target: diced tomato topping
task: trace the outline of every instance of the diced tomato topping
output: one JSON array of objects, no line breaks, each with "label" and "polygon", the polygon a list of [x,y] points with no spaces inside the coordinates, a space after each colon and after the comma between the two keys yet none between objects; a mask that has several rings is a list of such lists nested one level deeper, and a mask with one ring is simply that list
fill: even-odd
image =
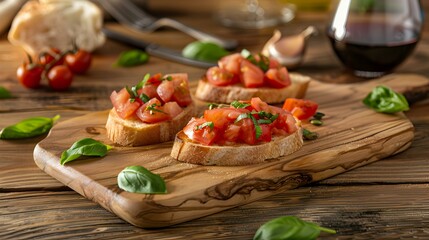
[{"label": "diced tomato topping", "polygon": [[[170,120],[180,114],[184,110],[181,108],[192,104],[192,100],[189,89],[188,75],[183,73],[179,73],[162,76],[163,75],[159,73],[150,77],[142,87],[136,90],[137,86],[130,87],[131,91],[129,93],[125,87],[119,92],[113,91],[110,97],[112,103],[116,111],[121,118],[125,119],[133,117],[137,118],[146,123],[153,123]],[[143,101],[149,101],[146,103]]]},{"label": "diced tomato topping", "polygon": [[287,87],[292,84],[287,70],[284,66],[280,68],[272,68],[268,70],[265,74],[265,80],[268,85],[275,88],[282,88]]},{"label": "diced tomato topping", "polygon": [[210,83],[217,86],[224,86],[231,85],[237,82],[238,78],[234,74],[230,72],[225,69],[215,66],[210,68],[209,68],[207,72],[206,73],[206,77],[209,83]]},{"label": "diced tomato topping", "polygon": [[262,70],[258,67],[247,60],[243,60],[241,61],[240,70],[240,79],[244,86],[248,88],[253,88],[262,87],[264,84],[264,74]]},{"label": "diced tomato topping", "polygon": [[270,69],[274,68],[278,68],[282,66],[281,65],[276,59],[272,58],[270,58],[270,62],[269,67]]},{"label": "diced tomato topping", "polygon": [[120,92],[113,91],[110,97],[110,99],[117,113],[121,118],[126,119],[133,115],[140,106],[140,103],[137,101],[131,102],[130,99],[130,95],[127,90],[124,88],[119,91]]},{"label": "diced tomato topping", "polygon": [[199,118],[193,118],[184,129],[185,134],[191,139],[197,142],[207,145],[215,144],[224,145],[230,145],[236,143],[243,143],[251,145],[263,142],[270,142],[273,135],[283,136],[297,131],[296,121],[290,112],[278,107],[268,105],[258,98],[253,98],[249,101],[243,101],[243,103],[250,103],[250,106],[238,106],[233,104],[229,107],[222,107],[204,111],[203,117]]},{"label": "diced tomato topping", "polygon": [[185,128],[183,130],[184,133],[191,139],[205,145],[209,145],[213,143],[215,139],[216,135],[215,129],[212,129],[208,126],[202,127],[203,124],[207,122],[205,119],[201,118],[192,118]]},{"label": "diced tomato topping", "polygon": [[282,108],[292,113],[292,115],[301,120],[309,119],[311,117],[316,113],[318,106],[319,105],[315,102],[310,100],[302,99],[290,98],[286,99]]}]

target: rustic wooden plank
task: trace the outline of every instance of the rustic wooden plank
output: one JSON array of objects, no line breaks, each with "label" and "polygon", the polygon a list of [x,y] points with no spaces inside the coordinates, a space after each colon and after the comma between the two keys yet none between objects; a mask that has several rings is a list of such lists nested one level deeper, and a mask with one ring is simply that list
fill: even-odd
[{"label": "rustic wooden plank", "polygon": [[295,215],[305,220],[315,222],[338,231],[336,235],[323,235],[323,239],[395,239],[406,238],[426,239],[429,229],[429,196],[427,192],[427,184],[384,185],[323,187],[304,187],[279,194],[242,206],[195,220],[165,228],[147,230],[135,227],[123,221],[92,202],[73,192],[26,192],[0,193],[0,239],[54,239],[60,237],[70,239],[133,239],[137,238],[150,239],[251,239],[257,228],[263,223],[273,218],[288,215]]},{"label": "rustic wooden plank", "polygon": [[[175,224],[243,204],[292,188],[330,177],[405,150],[414,136],[411,123],[401,114],[388,115],[376,113],[363,105],[360,100],[376,85],[383,84],[398,90],[404,89],[402,77],[412,80],[414,86],[427,84],[428,79],[415,75],[391,75],[377,81],[333,87],[329,84],[313,82],[308,96],[320,103],[320,110],[326,113],[325,125],[321,127],[304,126],[319,133],[321,138],[304,144],[301,150],[293,154],[265,164],[235,167],[214,167],[198,166],[178,162],[169,157],[171,142],[143,147],[118,147],[101,160],[77,161],[62,167],[59,163],[59,157],[62,151],[81,138],[92,137],[108,144],[112,144],[105,135],[106,111],[88,115],[58,124],[47,138],[38,144],[35,150],[35,161],[41,169],[89,199],[93,199],[107,209],[133,224],[143,227],[157,227]],[[117,188],[116,181],[117,174],[125,167],[132,165],[142,165],[163,176],[170,194],[146,196],[124,192]],[[202,179],[197,183],[189,186],[190,179]],[[86,129],[96,129],[96,134]]]}]

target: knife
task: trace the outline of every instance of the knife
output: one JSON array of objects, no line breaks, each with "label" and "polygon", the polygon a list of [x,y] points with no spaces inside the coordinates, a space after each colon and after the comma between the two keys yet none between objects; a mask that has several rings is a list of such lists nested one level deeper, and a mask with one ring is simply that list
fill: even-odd
[{"label": "knife", "polygon": [[185,57],[178,51],[173,50],[153,43],[149,43],[139,39],[133,38],[122,33],[105,28],[101,29],[105,35],[110,39],[141,49],[145,51],[149,54],[153,56],[176,62],[187,65],[203,68],[208,68],[217,65],[213,62],[208,62],[187,58]]}]

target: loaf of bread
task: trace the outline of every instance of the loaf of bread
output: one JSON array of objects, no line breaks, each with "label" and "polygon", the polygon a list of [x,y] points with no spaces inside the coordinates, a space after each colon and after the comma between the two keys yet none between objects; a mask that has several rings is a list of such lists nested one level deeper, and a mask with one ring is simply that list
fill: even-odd
[{"label": "loaf of bread", "polygon": [[63,51],[72,50],[75,44],[79,48],[90,52],[104,44],[105,37],[101,30],[102,30],[103,19],[102,12],[96,5],[89,1],[85,0],[33,0],[26,3],[18,13],[14,19],[8,35],[8,40],[14,45],[22,47],[29,54],[36,56],[42,51],[46,51],[54,47]]}]

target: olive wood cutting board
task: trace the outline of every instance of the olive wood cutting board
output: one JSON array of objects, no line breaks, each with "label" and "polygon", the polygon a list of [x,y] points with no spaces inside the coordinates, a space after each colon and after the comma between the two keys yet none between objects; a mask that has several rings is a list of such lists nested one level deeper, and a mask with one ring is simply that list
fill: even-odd
[{"label": "olive wood cutting board", "polygon": [[[179,162],[170,157],[172,142],[139,147],[124,147],[116,146],[106,138],[106,131],[104,127],[108,114],[108,110],[89,114],[59,123],[53,127],[49,135],[37,145],[34,151],[34,159],[39,168],[85,197],[98,203],[106,209],[134,225],[147,228],[167,226],[194,219],[247,203],[313,182],[328,178],[403,151],[409,147],[414,136],[413,125],[402,113],[392,114],[381,114],[369,109],[361,101],[374,86],[382,84],[401,92],[428,84],[429,80],[419,75],[390,75],[380,79],[355,84],[333,85],[312,80],[306,98],[319,102],[319,111],[326,114],[323,126],[317,127],[304,122],[304,127],[319,133],[319,139],[311,141],[306,141],[300,150],[291,155],[269,160],[265,163],[253,165],[232,167],[195,165]],[[149,195],[125,192],[117,187],[117,174],[126,167],[133,165],[141,165],[153,172],[159,174],[166,180],[168,194]],[[104,158],[87,158],[61,166],[59,161],[62,151],[66,150],[76,141],[86,137],[90,137],[115,146]]]}]

